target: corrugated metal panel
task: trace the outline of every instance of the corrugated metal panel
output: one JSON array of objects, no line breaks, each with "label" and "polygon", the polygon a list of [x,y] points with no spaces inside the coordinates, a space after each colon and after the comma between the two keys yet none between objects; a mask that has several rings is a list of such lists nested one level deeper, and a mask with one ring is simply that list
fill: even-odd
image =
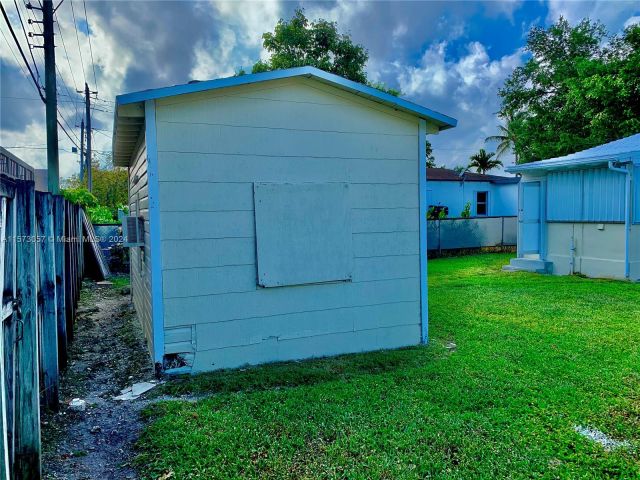
[{"label": "corrugated metal panel", "polygon": [[607,168],[602,168],[598,169],[589,169],[583,171],[583,186],[584,190],[583,195],[584,200],[583,221],[592,221],[605,222],[609,221],[618,222],[624,222],[625,202],[625,175],[618,172],[612,171]]},{"label": "corrugated metal panel", "polygon": [[573,170],[550,173],[547,177],[547,219],[550,221],[579,221],[582,217],[582,170]]},{"label": "corrugated metal panel", "polygon": [[575,170],[550,173],[547,177],[547,221],[619,222],[624,222],[625,200],[625,176],[621,173],[612,171],[607,168]]},{"label": "corrugated metal panel", "polygon": [[640,223],[640,165],[634,167],[634,181],[633,185],[634,190],[634,194],[633,219],[634,223]]}]

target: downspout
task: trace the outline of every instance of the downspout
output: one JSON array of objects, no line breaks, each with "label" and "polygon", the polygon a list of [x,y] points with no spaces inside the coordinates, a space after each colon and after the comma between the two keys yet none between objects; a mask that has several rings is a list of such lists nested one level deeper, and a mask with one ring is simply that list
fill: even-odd
[{"label": "downspout", "polygon": [[[625,278],[629,279],[630,275],[630,243],[631,221],[631,170],[629,167],[631,160],[625,160],[627,161],[619,162],[609,161],[608,166],[609,170],[624,174],[626,175],[625,182]],[[626,165],[623,167],[618,165]]]}]

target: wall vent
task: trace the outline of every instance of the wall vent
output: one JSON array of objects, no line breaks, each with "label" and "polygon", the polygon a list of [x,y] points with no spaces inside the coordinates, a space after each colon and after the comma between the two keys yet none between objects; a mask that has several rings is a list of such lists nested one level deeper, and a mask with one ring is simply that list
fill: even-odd
[{"label": "wall vent", "polygon": [[134,216],[123,216],[122,218],[123,240],[124,238],[123,245],[126,247],[137,247],[144,246],[144,220],[142,217]]}]

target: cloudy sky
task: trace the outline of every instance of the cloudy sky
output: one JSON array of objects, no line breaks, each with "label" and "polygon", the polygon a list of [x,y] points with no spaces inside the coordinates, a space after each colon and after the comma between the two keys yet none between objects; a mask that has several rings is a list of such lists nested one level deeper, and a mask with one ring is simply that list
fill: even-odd
[{"label": "cloudy sky", "polygon": [[[626,25],[640,21],[640,2],[589,1],[427,2],[335,1],[330,2],[100,1],[64,1],[56,13],[59,108],[63,123],[77,144],[84,100],[75,92],[87,82],[92,90],[98,91],[94,112],[94,148],[99,156],[110,150],[114,99],[121,93],[231,75],[240,67],[248,68],[262,56],[261,34],[273,28],[279,18],[288,18],[297,7],[304,6],[308,18],[336,20],[339,28],[368,49],[370,57],[367,69],[369,77],[401,90],[403,97],[459,119],[458,127],[431,138],[437,163],[452,166],[466,164],[470,155],[485,145],[483,139],[496,132],[497,90],[512,70],[526,59],[523,48],[528,30],[534,25],[547,26],[562,15],[573,23],[586,16],[601,20],[611,32],[618,32]],[[0,54],[0,144],[37,167],[46,166],[44,108],[6,24],[0,20],[2,36]],[[9,1],[1,0],[29,62],[35,61],[40,75],[44,76],[42,49],[32,49],[33,61],[20,23],[35,33],[39,33],[39,25],[28,25],[28,19],[40,18],[40,12],[24,8],[25,0]],[[78,171],[78,155],[70,152],[74,143],[60,130],[61,176],[68,176]],[[31,43],[41,43],[38,36]]]}]

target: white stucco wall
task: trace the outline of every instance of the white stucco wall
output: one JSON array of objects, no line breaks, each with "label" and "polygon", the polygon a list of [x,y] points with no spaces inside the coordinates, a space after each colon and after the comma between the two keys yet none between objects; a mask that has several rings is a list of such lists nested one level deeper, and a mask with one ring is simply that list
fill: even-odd
[{"label": "white stucco wall", "polygon": [[[417,119],[309,79],[294,79],[156,100],[156,108],[164,305],[165,353],[189,354],[195,371],[409,345],[420,342],[419,212],[419,136]],[[256,246],[253,194],[254,182],[348,183],[354,258],[353,281],[274,288],[257,287]]]}]

